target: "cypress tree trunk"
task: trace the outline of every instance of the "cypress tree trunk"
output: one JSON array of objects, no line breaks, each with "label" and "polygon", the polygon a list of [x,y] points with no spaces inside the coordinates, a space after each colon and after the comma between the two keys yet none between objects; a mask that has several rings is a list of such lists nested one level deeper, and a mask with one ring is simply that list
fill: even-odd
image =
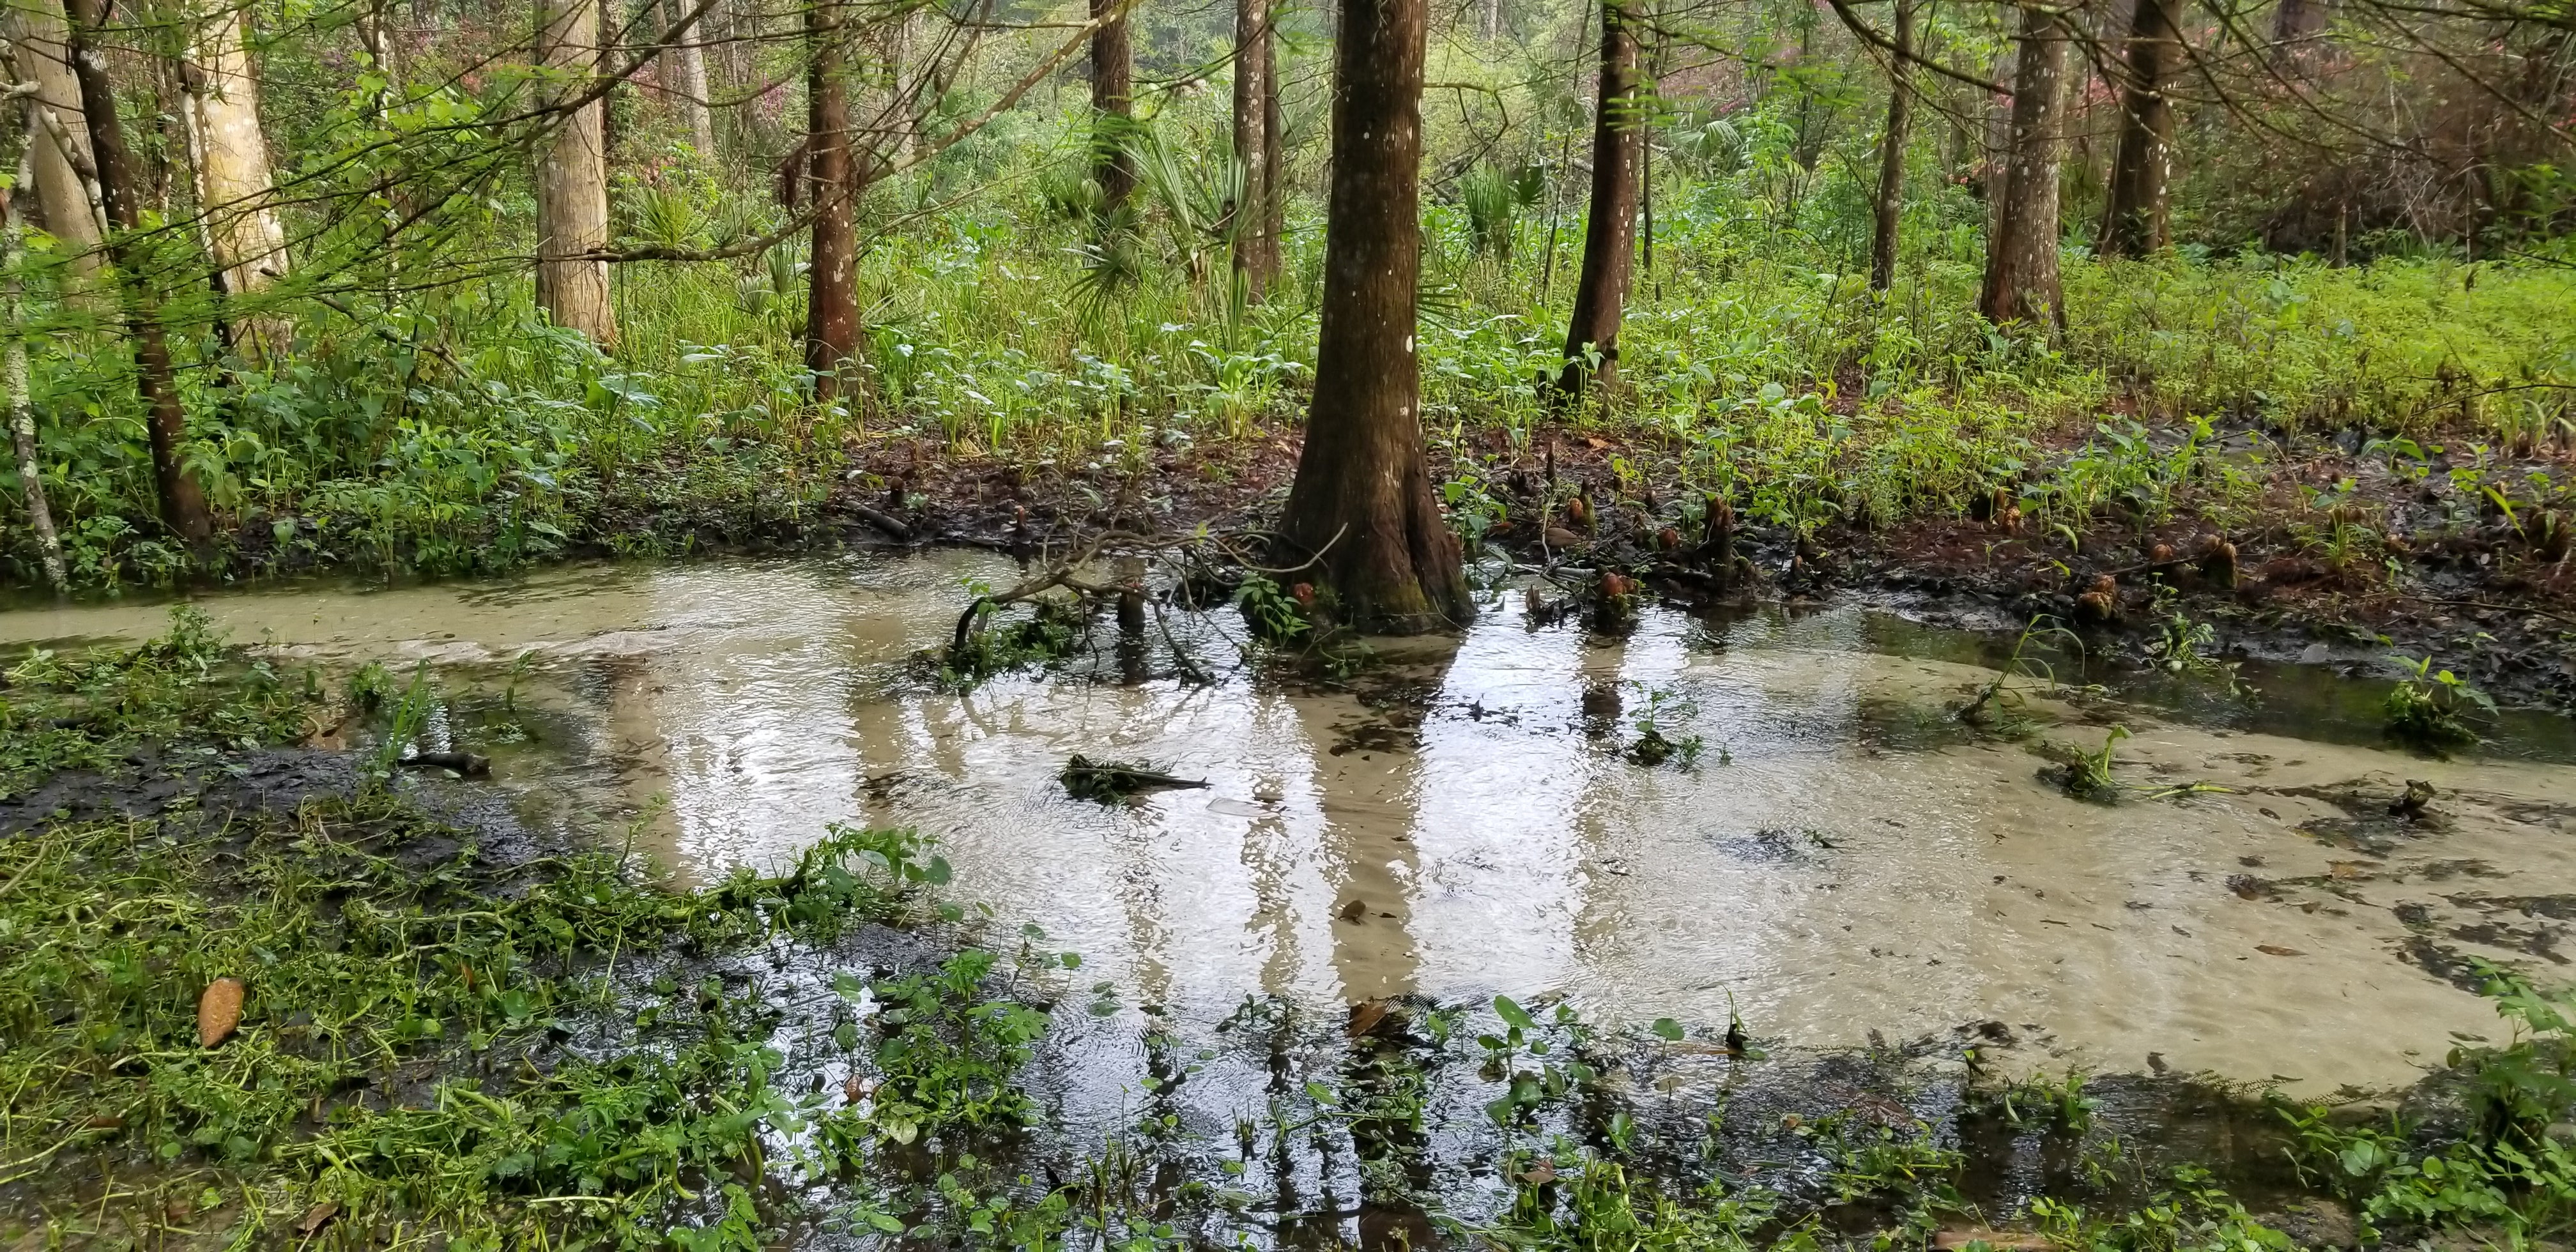
[{"label": "cypress tree trunk", "polygon": [[1348,0],[1337,45],[1325,275],[1316,379],[1305,444],[1282,524],[1296,561],[1316,553],[1344,622],[1366,629],[1421,633],[1462,621],[1471,613],[1457,542],[1447,529],[1429,481],[1418,410],[1419,382],[1415,335],[1419,261],[1420,107],[1428,17],[1427,0]]},{"label": "cypress tree trunk", "polygon": [[1120,0],[1091,0],[1091,16],[1101,23],[1092,38],[1091,61],[1094,120],[1094,177],[1101,190],[1103,212],[1113,212],[1122,206],[1136,184],[1135,166],[1126,144],[1127,130],[1132,117],[1132,56],[1127,16]]},{"label": "cypress tree trunk", "polygon": [[[259,114],[259,83],[247,48],[246,14],[228,0],[215,0],[199,17],[182,71],[203,232],[227,304],[254,298],[289,267],[285,238],[272,198],[271,168]],[[287,347],[292,330],[282,316],[253,307],[247,316],[231,316],[235,349],[254,362],[270,360]]]},{"label": "cypress tree trunk", "polygon": [[1883,134],[1879,180],[1875,202],[1870,287],[1885,292],[1892,283],[1897,259],[1912,111],[1912,67],[1907,57],[1913,53],[1916,12],[1913,0],[1897,0],[1893,41],[1897,50],[1890,64],[1890,97]]},{"label": "cypress tree trunk", "polygon": [[[1642,123],[1638,86],[1639,47],[1624,0],[1603,0],[1600,61],[1589,214],[1574,307],[1565,346],[1566,363],[1554,387],[1560,400],[1576,397],[1589,373],[1606,393],[1616,382],[1617,339],[1630,282],[1638,205]],[[1597,368],[1587,358],[1597,351]]]},{"label": "cypress tree trunk", "polygon": [[2164,89],[2181,63],[2180,0],[2137,0],[2132,29],[2126,43],[2121,125],[2098,250],[2104,255],[2138,257],[2158,251],[2168,243],[2168,187],[2172,158],[2174,126],[2173,109]]},{"label": "cypress tree trunk", "polygon": [[1992,322],[2044,322],[2054,329],[2064,328],[2058,266],[2060,137],[2065,56],[2071,34],[2062,17],[2048,8],[2025,8],[2018,42],[2008,158],[1994,231],[1990,238],[1980,310]]},{"label": "cypress tree trunk", "polygon": [[135,358],[138,393],[143,404],[162,517],[172,530],[191,545],[201,545],[212,537],[212,522],[204,492],[181,461],[187,423],[154,292],[148,237],[140,236],[141,212],[133,169],[117,113],[114,87],[97,52],[97,39],[105,23],[104,0],[68,0],[69,59],[78,84],[101,193],[109,223],[108,254],[115,269],[122,315]]},{"label": "cypress tree trunk", "polygon": [[[540,153],[537,175],[537,301],[555,323],[581,332],[603,349],[613,349],[618,337],[606,262],[586,255],[606,248],[609,240],[603,101],[595,100],[555,120],[556,131]],[[596,71],[599,49],[599,0],[539,0],[538,59],[565,79],[553,92],[558,101],[582,94]]]},{"label": "cypress tree trunk", "polygon": [[37,207],[47,229],[70,255],[71,274],[84,281],[96,278],[105,263],[103,230],[77,168],[95,164],[85,132],[80,89],[69,60],[66,21],[56,0],[19,0],[8,7],[4,28],[20,50],[20,67],[39,87],[35,99],[65,122],[76,151],[66,154],[55,135],[39,126],[30,137]]},{"label": "cypress tree trunk", "polygon": [[831,0],[819,0],[806,10],[809,57],[808,73],[810,192],[821,209],[812,226],[805,364],[815,374],[817,398],[828,399],[839,393],[840,374],[857,349],[859,322],[855,284],[856,244],[854,221],[855,182],[842,16]]},{"label": "cypress tree trunk", "polygon": [[1232,264],[1249,302],[1262,299],[1266,280],[1263,249],[1268,199],[1266,183],[1268,147],[1265,132],[1270,97],[1266,81],[1269,14],[1267,0],[1235,0],[1235,73],[1233,85],[1233,151],[1242,191],[1236,204]]}]

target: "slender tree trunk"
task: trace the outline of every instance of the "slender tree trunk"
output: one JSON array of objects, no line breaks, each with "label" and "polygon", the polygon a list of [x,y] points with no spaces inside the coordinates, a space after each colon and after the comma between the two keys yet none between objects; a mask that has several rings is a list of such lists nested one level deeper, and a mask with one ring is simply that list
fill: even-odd
[{"label": "slender tree trunk", "polygon": [[1283,115],[1276,53],[1279,0],[1267,0],[1267,25],[1259,46],[1263,83],[1262,215],[1260,241],[1261,267],[1265,290],[1276,284],[1282,272],[1285,205],[1287,195]]},{"label": "slender tree trunk", "polygon": [[[1616,385],[1617,340],[1630,283],[1638,205],[1641,135],[1638,81],[1639,47],[1626,7],[1634,0],[1603,0],[1600,62],[1589,212],[1573,314],[1565,344],[1566,364],[1554,387],[1561,399],[1577,396],[1589,374],[1605,392]],[[1588,358],[1598,353],[1597,368]]]},{"label": "slender tree trunk", "polygon": [[[1987,214],[1987,239],[1992,240],[2001,237],[2003,230],[2003,215],[2012,164],[2012,118],[2013,98],[2008,94],[1989,101],[1979,145],[1986,159],[1982,178]],[[1997,84],[2013,82],[2018,71],[2020,52],[2018,45],[2008,44],[1997,53],[1991,76]]]},{"label": "slender tree trunk", "polygon": [[246,304],[246,309],[228,309],[234,348],[253,361],[271,361],[288,346],[292,327],[276,312],[259,310],[255,298],[289,268],[285,236],[274,205],[268,149],[260,121],[258,79],[248,51],[245,13],[230,0],[216,0],[199,14],[187,61],[181,66],[203,231],[227,306]]},{"label": "slender tree trunk", "polygon": [[[21,266],[24,255],[25,226],[14,188],[0,188],[0,334],[6,334],[5,346],[0,346],[0,391],[4,396],[25,509],[47,582],[58,595],[68,590],[67,572],[44,489],[31,402]],[[16,168],[19,187],[31,182],[34,165],[31,128],[24,126],[25,111],[0,110],[0,128],[10,128],[0,143],[0,165]]]},{"label": "slender tree trunk", "polygon": [[1101,189],[1104,214],[1121,208],[1137,182],[1134,162],[1127,146],[1127,131],[1132,122],[1132,54],[1125,0],[1090,0],[1091,18],[1101,23],[1091,39],[1092,100],[1094,112],[1094,177]]},{"label": "slender tree trunk", "polygon": [[805,350],[807,368],[814,374],[817,398],[827,400],[839,395],[842,372],[857,350],[860,325],[855,281],[856,251],[854,204],[856,177],[851,141],[847,56],[842,17],[835,0],[817,0],[807,9],[810,193],[821,208],[812,227],[807,326]]},{"label": "slender tree trunk", "polygon": [[1892,284],[1897,260],[1913,102],[1913,68],[1907,58],[1915,51],[1916,6],[1913,0],[1897,0],[1893,41],[1897,50],[1890,63],[1890,96],[1883,135],[1879,178],[1875,203],[1870,284],[1873,290],[1886,291]]},{"label": "slender tree trunk", "polygon": [[1291,547],[1317,556],[1344,622],[1366,629],[1419,633],[1463,621],[1471,612],[1458,543],[1446,527],[1429,480],[1419,413],[1416,305],[1420,257],[1421,98],[1428,19],[1428,0],[1348,0],[1337,42],[1325,275],[1315,386],[1303,452],[1282,521]]},{"label": "slender tree trunk", "polygon": [[182,462],[188,424],[153,289],[149,237],[140,232],[142,214],[131,161],[118,117],[113,85],[97,52],[97,39],[105,23],[105,0],[68,0],[69,57],[79,88],[100,189],[109,226],[108,255],[115,269],[122,315],[135,358],[138,393],[143,405],[160,506],[165,523],[188,544],[200,546],[212,537],[212,521],[204,492]]},{"label": "slender tree trunk", "polygon": [[36,100],[66,122],[74,152],[65,153],[59,137],[39,126],[31,137],[36,202],[46,229],[61,245],[76,280],[93,281],[105,263],[103,229],[77,168],[94,164],[87,140],[79,86],[69,61],[66,21],[56,0],[17,0],[8,9],[4,28],[20,50],[19,68],[37,83]]},{"label": "slender tree trunk", "polygon": [[1248,301],[1259,301],[1264,294],[1263,235],[1266,225],[1268,195],[1265,182],[1268,150],[1265,135],[1269,98],[1265,77],[1269,62],[1264,50],[1269,38],[1268,0],[1235,0],[1235,74],[1233,86],[1233,150],[1242,193],[1235,209],[1233,265]]},{"label": "slender tree trunk", "polygon": [[1995,236],[1989,238],[1987,267],[1980,308],[1988,319],[1999,324],[2016,321],[2042,323],[2062,331],[2064,320],[2058,270],[2060,129],[2062,125],[2064,66],[2070,33],[2062,16],[2044,7],[2025,8],[2017,59],[2008,167]]},{"label": "slender tree trunk", "polygon": [[[716,154],[704,44],[707,25],[704,20],[683,33],[671,47],[669,89],[688,124],[691,141],[701,161],[714,162]],[[676,26],[694,6],[683,0],[665,0],[666,25]]]},{"label": "slender tree trunk", "polygon": [[2138,0],[2126,47],[2120,134],[2098,249],[2103,255],[2141,257],[2161,249],[2168,244],[2168,187],[2173,152],[2174,114],[2165,88],[2182,61],[2180,18],[2181,0]]},{"label": "slender tree trunk", "polygon": [[[603,101],[594,101],[556,120],[556,129],[540,154],[537,176],[537,301],[556,324],[578,330],[604,350],[614,350],[618,336],[606,262],[587,255],[607,248],[609,234]],[[600,0],[539,0],[539,62],[561,78],[552,90],[558,100],[586,91],[598,69]]]}]

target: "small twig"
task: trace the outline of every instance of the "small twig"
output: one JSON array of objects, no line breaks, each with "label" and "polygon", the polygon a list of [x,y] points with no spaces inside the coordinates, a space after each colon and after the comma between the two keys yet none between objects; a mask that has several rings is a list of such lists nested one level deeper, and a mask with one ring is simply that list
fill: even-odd
[{"label": "small twig", "polygon": [[2474,607],[2512,613],[2526,613],[2544,617],[2571,625],[2576,625],[2576,616],[2534,606],[2516,606],[2466,598],[2436,597],[2415,597],[2429,603]]}]

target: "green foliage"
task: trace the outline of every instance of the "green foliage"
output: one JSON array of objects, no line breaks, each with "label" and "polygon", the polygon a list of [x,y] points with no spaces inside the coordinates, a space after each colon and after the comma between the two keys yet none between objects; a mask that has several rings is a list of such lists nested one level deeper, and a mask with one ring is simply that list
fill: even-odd
[{"label": "green foliage", "polygon": [[963,639],[935,652],[937,680],[942,687],[962,693],[999,674],[1071,656],[1088,632],[1088,620],[1078,602],[1064,597],[1041,597],[1031,602],[1034,611],[1026,619],[999,626],[990,623],[1006,609],[987,598],[987,589],[978,587],[970,624]]},{"label": "green foliage", "polygon": [[1234,602],[1255,637],[1274,644],[1289,644],[1305,640],[1314,628],[1305,606],[1263,574],[1248,574],[1235,593]]},{"label": "green foliage", "polygon": [[2480,739],[2463,718],[2473,711],[2492,718],[2496,711],[2494,700],[2447,669],[2433,671],[2431,656],[2409,662],[2401,660],[2405,673],[2385,698],[2386,734],[2399,741],[2430,750],[2473,745]]},{"label": "green foliage", "polygon": [[2098,1216],[2064,1200],[2041,1196],[2030,1204],[2031,1213],[2052,1244],[2079,1252],[2291,1252],[2295,1246],[2286,1234],[2260,1223],[2198,1167],[2187,1166],[2176,1169],[2168,1186],[2134,1209]]},{"label": "green foliage", "polygon": [[881,982],[868,989],[882,1006],[875,1015],[886,1036],[872,1056],[883,1078],[868,1109],[838,1116],[863,1120],[878,1136],[905,1146],[922,1137],[974,1136],[1024,1124],[1036,1114],[1037,1104],[1014,1080],[1046,1026],[1046,1015],[1007,997],[988,997],[983,989],[997,958],[991,953],[970,948],[950,958],[937,972]]},{"label": "green foliage", "polygon": [[2539,991],[2517,974],[2481,962],[2485,992],[2515,1029],[2515,1038],[2503,1047],[2454,1048],[2448,1063],[2463,1080],[2472,1120],[2466,1136],[2441,1141],[2389,1113],[2383,1126],[2341,1119],[2329,1107],[2278,1101],[2275,1106],[2293,1133],[2292,1157],[2305,1175],[2353,1204],[2364,1222],[2366,1239],[2468,1228],[2500,1230],[2517,1243],[2561,1238],[2576,1227],[2576,1150],[2565,1141],[2565,1126],[2576,1108],[2576,998]]},{"label": "green foliage", "polygon": [[222,637],[201,609],[184,605],[173,610],[171,632],[132,649],[68,658],[37,648],[7,670],[5,689],[0,689],[0,796],[18,796],[49,775],[68,769],[117,770],[137,747],[152,746],[164,752],[209,757],[218,752],[300,739],[321,695],[309,674],[302,684],[289,684],[265,661],[246,662],[224,650]]}]

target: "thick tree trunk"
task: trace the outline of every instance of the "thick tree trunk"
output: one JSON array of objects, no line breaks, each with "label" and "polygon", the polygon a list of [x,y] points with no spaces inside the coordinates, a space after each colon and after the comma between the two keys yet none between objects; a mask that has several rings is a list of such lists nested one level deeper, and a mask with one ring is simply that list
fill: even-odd
[{"label": "thick tree trunk", "polygon": [[1267,147],[1265,135],[1269,98],[1266,82],[1269,12],[1267,0],[1235,0],[1235,73],[1233,87],[1233,151],[1242,190],[1235,208],[1232,264],[1248,302],[1262,299],[1267,277],[1263,262],[1263,237],[1267,214]]},{"label": "thick tree trunk", "polygon": [[[0,346],[0,400],[4,400],[26,514],[48,584],[58,595],[68,590],[66,568],[44,489],[32,410],[21,270],[26,229],[15,188],[0,188],[0,333],[6,336],[5,346]],[[17,170],[22,186],[33,167],[31,144],[34,138],[21,110],[13,116],[0,110],[0,167]]]},{"label": "thick tree trunk", "polygon": [[273,201],[270,162],[260,121],[258,79],[248,52],[245,12],[228,0],[218,0],[198,15],[182,73],[203,232],[226,302],[252,301],[251,309],[230,317],[235,349],[253,361],[270,361],[287,347],[292,328],[275,311],[258,311],[254,298],[289,268],[285,237]]},{"label": "thick tree trunk", "polygon": [[[683,32],[669,50],[669,92],[688,125],[691,142],[701,160],[711,162],[717,159],[704,48],[706,23],[702,22]],[[665,0],[666,24],[676,26],[695,6],[683,0]]]},{"label": "thick tree trunk", "polygon": [[2064,65],[2071,34],[2062,16],[2042,7],[2026,8],[2018,43],[2008,162],[1994,233],[1988,240],[1987,270],[1979,308],[1990,321],[2043,323],[2056,330],[2064,327],[2058,268],[2060,130],[2062,125]]},{"label": "thick tree trunk", "polygon": [[38,126],[30,138],[37,208],[47,231],[60,243],[76,280],[94,280],[105,263],[103,229],[77,167],[92,165],[78,85],[69,60],[66,23],[59,5],[52,0],[20,0],[10,5],[2,26],[20,51],[19,68],[37,83],[36,100],[66,122],[74,152],[66,154],[58,136]]},{"label": "thick tree trunk", "polygon": [[2103,255],[2141,257],[2162,249],[2168,242],[2168,190],[2173,148],[2174,114],[2165,88],[2181,65],[2180,0],[2138,0],[2126,45],[2120,133],[2098,249]]},{"label": "thick tree trunk", "polygon": [[136,362],[137,387],[146,415],[147,431],[163,518],[173,531],[193,546],[212,537],[212,522],[204,492],[181,461],[188,426],[151,281],[148,235],[140,233],[142,210],[118,115],[113,85],[97,52],[98,37],[105,24],[105,0],[68,0],[69,59],[77,81],[109,227],[108,254],[115,269],[121,309]]},{"label": "thick tree trunk", "polygon": [[1916,12],[1915,0],[1897,0],[1893,41],[1897,50],[1890,63],[1890,96],[1883,133],[1879,178],[1875,202],[1870,284],[1873,290],[1884,291],[1891,286],[1896,268],[1913,105],[1913,67],[1907,58],[1913,53]]},{"label": "thick tree trunk", "polygon": [[1605,393],[1616,384],[1617,340],[1630,283],[1638,205],[1642,122],[1638,86],[1639,45],[1626,8],[1630,0],[1602,0],[1601,47],[1589,214],[1572,318],[1565,344],[1566,363],[1554,386],[1559,398],[1578,396],[1587,375],[1593,376]]},{"label": "thick tree trunk", "polygon": [[855,185],[843,20],[834,0],[819,0],[807,9],[810,192],[819,207],[812,229],[805,356],[820,400],[839,395],[841,374],[858,348],[859,320],[856,289]]},{"label": "thick tree trunk", "polygon": [[[537,301],[556,324],[580,331],[604,350],[615,348],[618,333],[606,262],[588,255],[606,248],[610,238],[605,158],[604,101],[592,101],[561,119],[540,154],[537,175]],[[598,69],[600,0],[539,0],[539,62],[560,77],[552,90],[558,100],[585,92]]]},{"label": "thick tree trunk", "polygon": [[1137,178],[1127,139],[1132,119],[1132,54],[1125,0],[1090,0],[1091,18],[1101,23],[1091,39],[1092,102],[1094,111],[1093,158],[1095,180],[1101,189],[1104,213],[1120,208],[1134,188]]},{"label": "thick tree trunk", "polygon": [[1415,335],[1420,236],[1421,97],[1428,18],[1427,0],[1348,0],[1337,45],[1325,277],[1315,386],[1306,439],[1283,521],[1284,535],[1299,555],[1317,554],[1343,621],[1363,629],[1419,633],[1463,621],[1472,612],[1455,537],[1447,530],[1429,480],[1418,409],[1419,382]]}]

